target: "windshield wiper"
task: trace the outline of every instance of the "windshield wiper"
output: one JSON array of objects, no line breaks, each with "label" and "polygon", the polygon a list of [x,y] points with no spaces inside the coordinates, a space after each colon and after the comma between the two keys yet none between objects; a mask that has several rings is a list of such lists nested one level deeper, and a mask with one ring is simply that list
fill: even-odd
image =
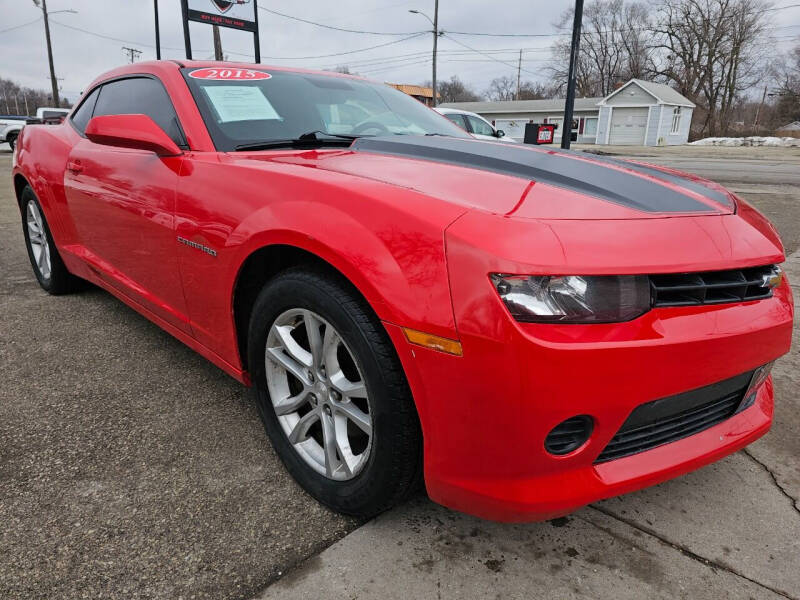
[{"label": "windshield wiper", "polygon": [[[323,131],[317,130],[303,134],[296,138],[277,140],[266,140],[261,142],[257,142],[237,145],[234,151],[258,150],[262,150],[287,147],[292,148],[309,148],[323,146],[349,146],[351,142],[362,136],[335,134]],[[319,135],[324,135],[330,137],[319,137]]]}]

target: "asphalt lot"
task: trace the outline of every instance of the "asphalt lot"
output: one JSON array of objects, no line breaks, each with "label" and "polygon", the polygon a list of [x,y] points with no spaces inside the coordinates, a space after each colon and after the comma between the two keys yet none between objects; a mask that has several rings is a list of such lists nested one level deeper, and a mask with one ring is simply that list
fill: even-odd
[{"label": "asphalt lot", "polygon": [[[529,525],[497,525],[457,514],[419,498],[362,526],[318,506],[292,482],[269,447],[247,390],[105,292],[91,288],[77,295],[53,298],[41,291],[31,275],[9,179],[10,155],[0,147],[0,525],[0,598],[252,598],[537,598],[800,598],[800,351],[796,348],[775,367],[778,400],[774,429],[750,448],[683,478],[583,509],[563,520]],[[720,155],[647,149],[643,159],[693,171],[728,185],[768,215],[778,227],[791,258],[785,266],[800,296],[800,157],[796,154],[748,152]]]}]

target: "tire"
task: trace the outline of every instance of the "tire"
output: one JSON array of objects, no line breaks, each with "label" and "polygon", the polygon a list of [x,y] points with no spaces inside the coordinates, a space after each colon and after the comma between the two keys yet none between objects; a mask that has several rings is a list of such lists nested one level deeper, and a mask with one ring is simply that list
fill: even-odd
[{"label": "tire", "polygon": [[18,135],[18,133],[10,133],[7,137],[6,141],[9,145],[12,152],[14,151],[16,142]]},{"label": "tire", "polygon": [[80,288],[82,280],[70,274],[63,262],[54,242],[43,211],[37,197],[30,186],[25,186],[21,196],[21,211],[23,232],[28,255],[35,275],[40,285],[44,290],[53,295],[59,295],[69,293]]},{"label": "tire", "polygon": [[[364,299],[343,279],[320,270],[293,268],[278,275],[267,283],[256,300],[249,325],[248,340],[248,360],[258,408],[268,436],[287,470],[310,495],[337,512],[367,519],[405,500],[419,485],[422,466],[422,437],[416,409],[401,365],[387,333]],[[284,366],[289,345],[279,343],[278,327],[290,332],[303,351],[310,350],[308,323],[319,333],[320,367],[312,353],[305,352],[312,365],[304,373],[318,373],[310,384],[288,373]],[[336,438],[336,448],[329,459],[325,423],[335,423],[327,428]],[[303,419],[312,424],[292,442],[289,436]],[[296,413],[278,415],[273,401],[284,407],[300,407]],[[365,416],[371,421],[368,435],[362,425]],[[317,463],[321,451],[324,455],[324,465]],[[364,397],[359,396],[360,384],[364,387]],[[345,390],[345,396],[336,393],[336,389]],[[303,397],[308,389],[316,392]],[[339,443],[342,430],[346,439]]]}]

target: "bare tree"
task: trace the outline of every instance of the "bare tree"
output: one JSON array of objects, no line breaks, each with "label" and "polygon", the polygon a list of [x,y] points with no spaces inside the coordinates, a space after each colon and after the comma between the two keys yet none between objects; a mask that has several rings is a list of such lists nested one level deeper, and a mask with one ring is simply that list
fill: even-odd
[{"label": "bare tree", "polygon": [[519,99],[524,100],[545,99],[555,97],[556,91],[553,86],[547,85],[540,82],[523,81],[520,85]]},{"label": "bare tree", "polygon": [[437,92],[440,102],[465,102],[481,100],[481,97],[466,84],[459,79],[455,74],[447,81],[441,81],[437,82]]},{"label": "bare tree", "polygon": [[484,95],[491,101],[506,101],[515,99],[517,86],[516,79],[508,76],[503,76],[494,79],[491,81],[489,86]]},{"label": "bare tree", "polygon": [[660,0],[655,19],[654,33],[655,39],[654,47],[659,51],[659,64],[655,72],[698,105],[693,122],[693,134],[701,136],[725,135],[731,127],[730,118],[733,107],[740,94],[752,86],[763,75],[761,54],[767,47],[767,22],[765,11],[770,5],[760,0]]},{"label": "bare tree", "polygon": [[[652,70],[652,50],[648,41],[649,11],[643,4],[621,0],[595,0],[587,5],[584,11],[576,83],[576,88],[578,96],[604,96],[629,79],[643,77]],[[560,92],[566,84],[570,52],[570,42],[566,38],[552,45],[553,61],[549,69]],[[574,10],[570,8],[564,12],[556,26],[561,29],[567,29],[573,20]]]},{"label": "bare tree", "polygon": [[[25,88],[10,80],[0,78],[0,113],[7,114],[17,114],[31,116],[35,115],[37,109],[41,107],[50,107],[54,106],[52,96],[49,91],[29,89],[31,88]],[[61,97],[61,104],[64,108],[72,106],[67,99]]]},{"label": "bare tree", "polygon": [[800,37],[798,43],[777,66],[777,87],[773,93],[777,100],[775,107],[775,125],[780,126],[800,119]]}]

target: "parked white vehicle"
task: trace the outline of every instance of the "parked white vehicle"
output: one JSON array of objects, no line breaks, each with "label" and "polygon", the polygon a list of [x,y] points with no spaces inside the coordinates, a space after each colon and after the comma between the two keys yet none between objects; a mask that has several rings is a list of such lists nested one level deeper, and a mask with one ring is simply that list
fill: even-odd
[{"label": "parked white vehicle", "polygon": [[[13,151],[15,144],[20,132],[30,118],[23,116],[0,116],[0,143],[8,143]],[[37,110],[35,118],[41,122],[51,122],[55,120],[61,121],[69,114],[70,109],[42,107]]]},{"label": "parked white vehicle", "polygon": [[479,115],[471,112],[452,108],[438,107],[433,110],[435,110],[463,129],[467,131],[475,137],[479,139],[494,141],[500,141],[508,143],[520,143],[509,137],[505,137],[505,132],[496,128],[488,121]]}]

